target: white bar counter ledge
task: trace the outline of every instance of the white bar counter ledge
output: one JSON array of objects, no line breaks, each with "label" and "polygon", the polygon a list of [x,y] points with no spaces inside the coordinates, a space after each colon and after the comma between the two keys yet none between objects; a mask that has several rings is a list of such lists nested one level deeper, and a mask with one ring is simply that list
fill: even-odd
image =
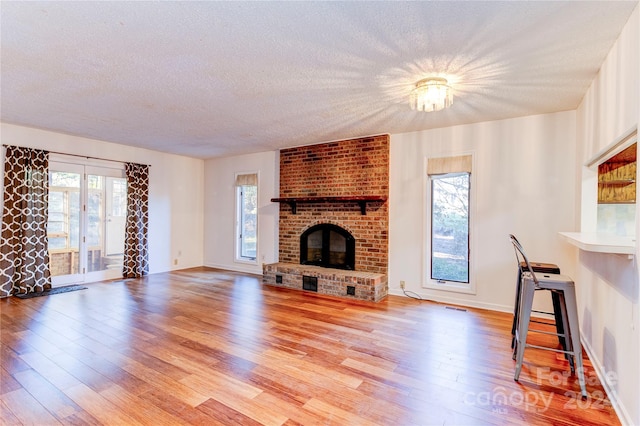
[{"label": "white bar counter ledge", "polygon": [[629,236],[621,236],[592,232],[559,232],[559,234],[571,244],[583,250],[593,252],[632,255],[636,254],[636,242],[635,237]]}]

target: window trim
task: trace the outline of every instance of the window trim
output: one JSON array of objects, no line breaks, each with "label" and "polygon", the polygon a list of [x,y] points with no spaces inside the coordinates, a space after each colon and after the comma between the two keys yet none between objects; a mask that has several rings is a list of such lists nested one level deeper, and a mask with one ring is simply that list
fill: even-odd
[{"label": "window trim", "polygon": [[241,210],[241,204],[242,200],[240,194],[240,188],[247,185],[238,184],[244,180],[238,177],[245,175],[255,175],[256,181],[256,186],[257,208],[259,211],[260,199],[260,185],[259,187],[260,177],[258,171],[251,171],[247,172],[239,172],[234,174],[234,195],[235,199],[234,208],[234,262],[237,263],[253,265],[257,265],[260,254],[259,245],[260,214],[256,214],[256,254],[255,258],[245,257],[241,255],[241,243],[240,232],[241,222],[240,218]]},{"label": "window trim", "polygon": [[[423,190],[423,227],[424,231],[423,240],[423,254],[422,259],[423,265],[422,284],[422,288],[458,293],[471,294],[476,294],[476,276],[475,271],[476,259],[476,234],[474,226],[476,211],[475,193],[477,195],[477,187],[478,183],[477,174],[474,174],[476,160],[475,155],[471,152],[463,152],[444,155],[428,157],[424,157]],[[451,158],[460,156],[471,156],[470,186],[469,193],[469,283],[464,283],[452,281],[448,281],[440,282],[431,278],[431,218],[432,210],[431,177],[428,173],[429,158]]]}]

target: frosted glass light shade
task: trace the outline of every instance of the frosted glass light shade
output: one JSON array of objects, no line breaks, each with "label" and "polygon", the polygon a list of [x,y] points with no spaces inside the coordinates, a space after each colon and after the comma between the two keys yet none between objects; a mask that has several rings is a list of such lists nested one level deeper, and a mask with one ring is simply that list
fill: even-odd
[{"label": "frosted glass light shade", "polygon": [[438,77],[432,77],[418,81],[410,96],[410,105],[413,110],[423,111],[427,112],[438,111],[451,106],[453,103],[453,97],[451,88],[447,83],[446,79]]}]

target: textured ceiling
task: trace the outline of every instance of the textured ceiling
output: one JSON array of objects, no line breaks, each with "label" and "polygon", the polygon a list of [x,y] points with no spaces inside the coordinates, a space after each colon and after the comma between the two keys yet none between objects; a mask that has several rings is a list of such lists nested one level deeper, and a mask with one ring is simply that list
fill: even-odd
[{"label": "textured ceiling", "polygon": [[[404,132],[527,115],[576,109],[638,1],[502,2],[25,2],[0,2],[1,27],[1,121],[200,158],[240,154],[375,134]],[[454,87],[454,104],[450,109],[429,113],[411,111],[407,96],[417,80],[430,75],[446,76]]]}]

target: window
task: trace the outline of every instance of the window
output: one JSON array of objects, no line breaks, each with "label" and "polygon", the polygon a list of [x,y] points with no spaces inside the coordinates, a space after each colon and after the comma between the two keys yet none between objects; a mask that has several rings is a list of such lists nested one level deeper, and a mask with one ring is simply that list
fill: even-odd
[{"label": "window", "polygon": [[430,269],[430,278],[436,285],[457,284],[470,284],[470,207],[471,177],[471,156],[432,159],[429,159],[428,170],[430,189],[430,248],[429,253]]},{"label": "window", "polygon": [[258,199],[257,174],[243,174],[236,177],[237,220],[236,233],[236,260],[245,261],[255,261],[257,257],[257,204]]}]

